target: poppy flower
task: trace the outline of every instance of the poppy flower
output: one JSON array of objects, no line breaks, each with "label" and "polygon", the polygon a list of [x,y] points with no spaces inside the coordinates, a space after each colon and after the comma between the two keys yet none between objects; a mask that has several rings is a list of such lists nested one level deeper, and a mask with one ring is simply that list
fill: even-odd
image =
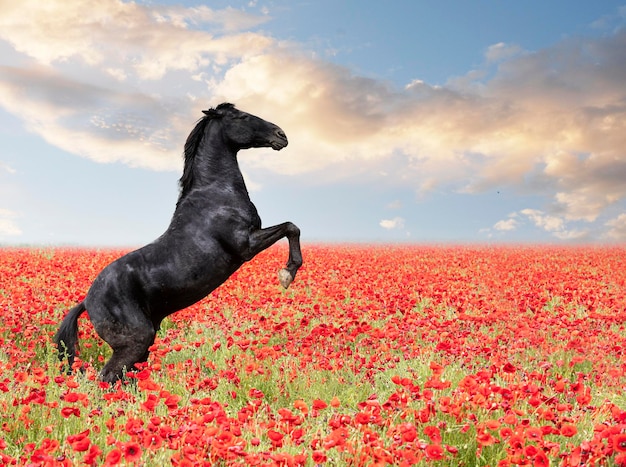
[{"label": "poppy flower", "polygon": [[560,433],[564,436],[569,438],[577,434],[577,427],[571,424],[565,424],[561,427]]},{"label": "poppy flower", "polygon": [[318,450],[314,450],[312,454],[312,460],[317,464],[325,463],[328,459],[326,455],[323,451]]},{"label": "poppy flower", "polygon": [[143,447],[147,449],[158,450],[162,445],[163,439],[158,433],[154,433],[146,432],[143,436]]},{"label": "poppy flower", "polygon": [[275,430],[270,429],[267,433],[268,437],[274,446],[278,447],[282,446],[282,444],[284,436],[283,434]]},{"label": "poppy flower", "polygon": [[327,408],[328,404],[324,401],[319,399],[315,399],[314,401],[313,399],[312,405],[313,409],[320,410]]},{"label": "poppy flower", "polygon": [[308,407],[306,403],[303,400],[299,399],[294,401],[294,408],[298,409],[299,410],[304,414],[306,415],[308,412]]},{"label": "poppy flower", "polygon": [[542,451],[538,451],[533,458],[533,467],[548,467],[550,464],[549,460],[546,454]]},{"label": "poppy flower", "polygon": [[618,452],[622,453],[626,452],[626,433],[622,433],[624,434],[618,434],[613,436],[612,441],[614,450]]},{"label": "poppy flower", "polygon": [[444,450],[442,446],[438,444],[429,444],[425,449],[425,453],[428,458],[432,460],[439,460],[443,459],[444,455]]},{"label": "poppy flower", "polygon": [[437,427],[433,426],[426,426],[424,429],[424,434],[430,438],[432,442],[436,444],[440,444],[442,440],[441,434],[439,429]]},{"label": "poppy flower", "polygon": [[105,459],[105,466],[114,466],[118,465],[121,460],[122,456],[122,451],[118,448],[114,448],[113,450],[108,453]]},{"label": "poppy flower", "polygon": [[142,456],[142,452],[141,448],[139,444],[135,442],[129,442],[123,444],[121,449],[122,449],[123,456],[126,462],[138,462]]},{"label": "poppy flower", "polygon": [[524,448],[524,452],[528,457],[533,458],[539,451],[537,447],[537,446],[530,444]]},{"label": "poppy flower", "polygon": [[92,465],[96,464],[97,460],[100,456],[102,454],[102,450],[96,445],[92,444],[88,451],[83,458],[83,463],[87,464],[88,465]]},{"label": "poppy flower", "polygon": [[61,414],[64,418],[68,418],[72,416],[73,415],[79,417],[80,415],[80,411],[81,410],[76,407],[65,407],[61,409]]},{"label": "poppy flower", "polygon": [[88,437],[84,437],[73,442],[71,444],[73,450],[79,452],[84,452],[88,450],[91,444],[91,442],[89,438]]}]

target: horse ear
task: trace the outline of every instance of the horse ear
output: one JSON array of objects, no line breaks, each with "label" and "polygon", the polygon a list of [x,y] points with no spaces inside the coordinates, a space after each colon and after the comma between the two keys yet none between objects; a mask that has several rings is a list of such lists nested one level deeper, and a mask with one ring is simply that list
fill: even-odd
[{"label": "horse ear", "polygon": [[208,110],[202,110],[203,114],[210,118],[215,118],[219,116],[219,112],[215,109],[212,108]]},{"label": "horse ear", "polygon": [[203,110],[202,112],[207,116],[212,118],[225,115],[224,114],[225,109],[226,110],[233,109],[235,105],[228,103],[221,103],[223,104],[219,104],[216,108],[211,108],[208,110]]}]

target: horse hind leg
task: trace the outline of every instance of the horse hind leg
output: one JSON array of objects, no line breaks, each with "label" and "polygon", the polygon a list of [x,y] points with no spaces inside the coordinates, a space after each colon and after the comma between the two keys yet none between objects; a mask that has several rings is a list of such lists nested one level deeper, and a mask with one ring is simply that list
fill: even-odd
[{"label": "horse hind leg", "polygon": [[140,326],[136,325],[129,327],[128,325],[114,324],[100,324],[95,326],[98,333],[111,347],[114,352],[103,368],[100,373],[100,380],[113,384],[117,381],[123,379],[126,371],[133,370],[135,364],[147,360],[149,352],[149,347],[154,343],[155,331],[151,322],[145,320]]}]

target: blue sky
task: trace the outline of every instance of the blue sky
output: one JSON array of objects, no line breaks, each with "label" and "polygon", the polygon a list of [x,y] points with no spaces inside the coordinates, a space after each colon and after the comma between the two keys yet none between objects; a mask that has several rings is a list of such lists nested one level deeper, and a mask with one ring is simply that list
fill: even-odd
[{"label": "blue sky", "polygon": [[266,226],[292,219],[301,228],[304,241],[605,243],[626,241],[626,3],[618,1],[471,1],[212,1],[137,1],[24,0],[0,5],[0,244],[137,246],[157,238],[167,226],[176,203],[184,140],[203,110],[226,101],[282,126],[290,140],[288,148],[279,152],[263,149],[241,151],[239,158],[251,195]]}]

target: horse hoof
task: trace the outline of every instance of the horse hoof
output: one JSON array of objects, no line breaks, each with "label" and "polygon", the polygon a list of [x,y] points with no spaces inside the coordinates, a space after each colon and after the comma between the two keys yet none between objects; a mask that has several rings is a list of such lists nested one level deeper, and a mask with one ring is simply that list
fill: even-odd
[{"label": "horse hoof", "polygon": [[293,278],[290,272],[286,269],[283,269],[279,270],[278,275],[279,281],[283,288],[287,289],[292,282]]}]

